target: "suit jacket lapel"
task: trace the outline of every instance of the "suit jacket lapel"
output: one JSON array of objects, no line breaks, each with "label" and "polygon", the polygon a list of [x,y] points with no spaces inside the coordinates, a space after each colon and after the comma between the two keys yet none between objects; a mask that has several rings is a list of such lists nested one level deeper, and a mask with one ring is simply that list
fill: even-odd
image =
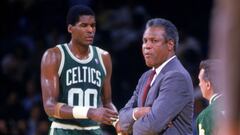
[{"label": "suit jacket lapel", "polygon": [[[176,56],[175,58],[174,58],[166,64],[157,76],[151,86],[148,93],[144,106],[147,104],[149,104],[148,102],[149,98],[153,98],[151,96],[152,94],[150,93],[155,93],[156,89],[158,89],[159,86],[157,86],[160,81],[161,81],[163,76],[167,71],[171,70],[172,67],[176,67],[178,62],[178,60]],[[144,81],[146,84],[147,77],[148,77],[150,73],[150,71],[146,77],[145,76],[145,81]],[[142,94],[142,91],[140,95],[142,96],[143,92]],[[150,104],[152,104],[151,102]]]}]

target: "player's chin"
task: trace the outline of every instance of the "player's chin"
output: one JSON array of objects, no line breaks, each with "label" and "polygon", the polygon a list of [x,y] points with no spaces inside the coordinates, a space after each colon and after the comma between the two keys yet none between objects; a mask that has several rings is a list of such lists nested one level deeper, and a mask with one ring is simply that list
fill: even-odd
[{"label": "player's chin", "polygon": [[85,44],[90,45],[93,43],[93,40],[87,40],[86,39]]}]

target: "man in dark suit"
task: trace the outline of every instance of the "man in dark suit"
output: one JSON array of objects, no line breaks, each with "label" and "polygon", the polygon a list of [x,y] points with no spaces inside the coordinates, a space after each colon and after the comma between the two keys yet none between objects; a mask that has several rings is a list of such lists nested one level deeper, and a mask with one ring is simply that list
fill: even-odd
[{"label": "man in dark suit", "polygon": [[[176,56],[175,53],[179,38],[177,28],[170,21],[160,18],[155,19],[152,19],[147,22],[145,31],[143,37],[142,51],[146,64],[150,69],[144,73],[139,80],[133,95],[124,108],[121,109],[119,113],[119,122],[115,125],[118,132],[123,134],[144,135],[192,135],[193,103],[193,87],[191,78],[189,74],[180,62]],[[150,77],[153,71],[154,74],[152,78]]]}]

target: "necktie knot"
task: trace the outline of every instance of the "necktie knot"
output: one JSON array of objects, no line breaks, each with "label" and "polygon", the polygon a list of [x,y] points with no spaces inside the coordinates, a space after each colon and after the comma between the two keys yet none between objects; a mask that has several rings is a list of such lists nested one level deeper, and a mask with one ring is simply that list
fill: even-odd
[{"label": "necktie knot", "polygon": [[153,71],[152,69],[150,76],[148,77],[152,80],[154,76],[156,73],[155,69]]}]

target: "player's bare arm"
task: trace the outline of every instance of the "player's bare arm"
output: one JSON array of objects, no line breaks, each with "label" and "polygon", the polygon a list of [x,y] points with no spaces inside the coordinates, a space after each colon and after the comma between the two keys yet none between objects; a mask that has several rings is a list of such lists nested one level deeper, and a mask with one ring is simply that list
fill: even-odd
[{"label": "player's bare arm", "polygon": [[65,119],[68,119],[73,118],[72,111],[72,107],[68,106],[65,104],[60,103],[57,101],[59,94],[59,78],[58,71],[60,64],[61,58],[61,54],[59,49],[55,47],[56,48],[51,48],[47,50],[44,54],[42,58],[41,67],[41,80],[42,92],[44,108],[48,116],[53,117]]},{"label": "player's bare arm", "polygon": [[111,95],[112,95],[111,90],[111,84],[112,68],[112,63],[111,58],[109,53],[105,51],[106,52],[103,52],[102,56],[103,60],[106,70],[107,73],[103,84],[103,97],[102,95],[103,106],[111,109],[115,111],[117,111],[116,107],[113,105]]}]

